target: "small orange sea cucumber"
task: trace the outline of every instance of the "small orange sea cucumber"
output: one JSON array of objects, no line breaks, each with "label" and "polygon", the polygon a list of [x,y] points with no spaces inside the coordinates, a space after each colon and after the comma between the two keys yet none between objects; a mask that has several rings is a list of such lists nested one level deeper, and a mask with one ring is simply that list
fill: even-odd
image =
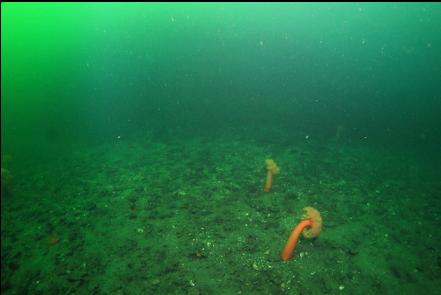
[{"label": "small orange sea cucumber", "polygon": [[305,207],[304,210],[306,214],[300,223],[295,227],[286,243],[284,248],[281,253],[281,258],[285,261],[289,260],[293,255],[295,249],[300,235],[303,231],[303,236],[307,238],[312,238],[316,237],[320,234],[322,225],[322,219],[320,213],[315,208],[311,207]]},{"label": "small orange sea cucumber", "polygon": [[268,159],[266,160],[267,172],[266,181],[264,186],[264,190],[265,192],[269,192],[272,186],[273,175],[278,174],[280,170],[280,169],[277,165],[274,160],[270,159]]}]

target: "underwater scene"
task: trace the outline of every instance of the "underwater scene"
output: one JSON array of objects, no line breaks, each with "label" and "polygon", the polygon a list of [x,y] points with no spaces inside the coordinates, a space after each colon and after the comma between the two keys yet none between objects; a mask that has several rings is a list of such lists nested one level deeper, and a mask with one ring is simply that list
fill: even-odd
[{"label": "underwater scene", "polygon": [[441,294],[441,3],[1,3],[1,294]]}]

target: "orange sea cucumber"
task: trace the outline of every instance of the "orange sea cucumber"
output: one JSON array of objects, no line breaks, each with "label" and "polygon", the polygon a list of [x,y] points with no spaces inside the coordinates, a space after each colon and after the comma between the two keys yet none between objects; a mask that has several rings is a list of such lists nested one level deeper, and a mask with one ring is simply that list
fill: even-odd
[{"label": "orange sea cucumber", "polygon": [[317,237],[320,233],[322,225],[322,219],[320,214],[315,208],[309,207],[304,208],[306,215],[300,223],[295,227],[286,243],[284,248],[281,253],[281,258],[285,261],[289,260],[292,257],[300,235],[303,231],[303,236],[307,238],[312,238]]}]

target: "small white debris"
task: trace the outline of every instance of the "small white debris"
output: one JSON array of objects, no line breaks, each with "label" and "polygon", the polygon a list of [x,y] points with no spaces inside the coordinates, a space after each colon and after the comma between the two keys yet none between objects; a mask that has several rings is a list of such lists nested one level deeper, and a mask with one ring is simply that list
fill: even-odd
[{"label": "small white debris", "polygon": [[139,233],[143,233],[144,231],[145,230],[141,228],[137,228],[137,232]]},{"label": "small white debris", "polygon": [[190,286],[194,287],[196,285],[194,281],[192,280],[189,281]]},{"label": "small white debris", "polygon": [[258,271],[259,269],[259,268],[256,262],[254,262],[252,266],[254,270]]},{"label": "small white debris", "polygon": [[340,284],[339,289],[340,291],[344,290],[345,286],[341,285]]}]

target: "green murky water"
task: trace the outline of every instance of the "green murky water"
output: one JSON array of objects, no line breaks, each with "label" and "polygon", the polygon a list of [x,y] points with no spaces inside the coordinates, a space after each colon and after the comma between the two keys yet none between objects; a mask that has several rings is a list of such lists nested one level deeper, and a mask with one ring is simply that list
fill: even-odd
[{"label": "green murky water", "polygon": [[[436,294],[440,292],[441,262],[440,243],[441,205],[441,3],[346,3],[342,4],[266,3],[229,4],[67,3],[1,3],[1,148],[2,186],[1,217],[1,286],[3,294],[375,294]],[[307,205],[316,208],[324,219],[319,237],[312,239],[300,238],[292,259],[284,263],[279,254]],[[262,191],[267,175],[265,159],[273,159],[280,168],[269,192]]]}]

